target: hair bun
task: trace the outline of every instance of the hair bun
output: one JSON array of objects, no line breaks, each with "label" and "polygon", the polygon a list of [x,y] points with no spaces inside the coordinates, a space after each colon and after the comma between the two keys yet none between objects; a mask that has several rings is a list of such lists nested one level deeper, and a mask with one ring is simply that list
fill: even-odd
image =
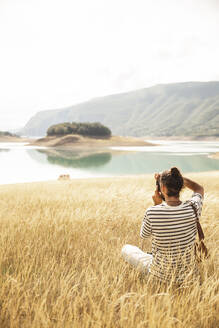
[{"label": "hair bun", "polygon": [[177,169],[179,168],[173,167],[172,167],[170,171],[172,176],[175,177],[181,176],[181,174],[179,170]]}]

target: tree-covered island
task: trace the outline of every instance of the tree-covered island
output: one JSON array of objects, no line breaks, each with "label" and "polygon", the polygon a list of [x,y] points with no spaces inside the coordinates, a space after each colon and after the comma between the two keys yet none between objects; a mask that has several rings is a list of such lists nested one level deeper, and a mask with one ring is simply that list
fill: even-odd
[{"label": "tree-covered island", "polygon": [[134,137],[118,136],[114,136],[109,128],[98,122],[92,122],[94,123],[87,122],[83,123],[79,122],[65,122],[50,126],[47,131],[47,136],[39,139],[33,142],[32,145],[39,146],[51,147],[56,148],[67,148],[71,149],[79,147],[80,148],[105,148],[113,146],[151,146],[153,145],[139,138]]},{"label": "tree-covered island", "polygon": [[65,122],[63,123],[50,126],[47,131],[47,136],[62,136],[66,135],[73,134],[89,137],[99,137],[110,138],[112,134],[110,129],[102,124],[98,122],[91,123],[87,122],[83,123],[77,122],[68,123],[70,122]]}]

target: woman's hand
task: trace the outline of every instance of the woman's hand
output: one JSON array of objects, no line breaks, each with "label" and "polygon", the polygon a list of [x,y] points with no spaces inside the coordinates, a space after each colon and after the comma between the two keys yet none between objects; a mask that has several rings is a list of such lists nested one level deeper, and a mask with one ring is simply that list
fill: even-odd
[{"label": "woman's hand", "polygon": [[[158,205],[162,203],[163,199],[162,201],[161,192],[160,194],[158,186],[156,183],[156,189],[153,196],[152,197],[154,204],[154,205]],[[154,177],[157,183],[158,179],[159,181],[160,175],[159,173],[155,173]]]},{"label": "woman's hand", "polygon": [[154,176],[154,177],[156,181],[160,178],[160,174],[159,173],[155,173]]},{"label": "woman's hand", "polygon": [[158,185],[155,191],[153,196],[152,197],[154,204],[154,205],[158,205],[162,203],[163,199],[162,201],[161,193],[158,191]]}]

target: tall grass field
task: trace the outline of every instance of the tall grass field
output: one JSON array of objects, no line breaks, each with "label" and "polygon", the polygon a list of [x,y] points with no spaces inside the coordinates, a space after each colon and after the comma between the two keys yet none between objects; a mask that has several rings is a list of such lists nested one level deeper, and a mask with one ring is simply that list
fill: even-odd
[{"label": "tall grass field", "polygon": [[[139,235],[141,224],[146,208],[152,204],[151,198],[155,185],[152,175],[97,179],[61,181],[0,186],[0,327],[44,328],[86,328],[90,327],[141,328],[215,328],[219,327],[218,297],[219,285],[218,259],[219,219],[219,172],[186,175],[204,186],[205,190],[205,199],[201,223],[206,236],[205,240],[211,256],[200,264],[201,280],[186,288],[160,285],[147,276],[130,267],[121,257],[121,247],[127,243],[140,246],[141,242]],[[191,197],[191,191],[185,190],[182,194],[183,200]],[[150,240],[145,240],[143,249],[150,252]]]}]

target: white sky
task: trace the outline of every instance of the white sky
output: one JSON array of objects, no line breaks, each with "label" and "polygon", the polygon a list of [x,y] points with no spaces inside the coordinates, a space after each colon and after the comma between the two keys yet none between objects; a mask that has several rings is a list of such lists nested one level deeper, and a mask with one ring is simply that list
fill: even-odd
[{"label": "white sky", "polygon": [[186,81],[200,81],[219,80],[219,45],[218,41],[219,29],[219,0],[0,0],[0,129],[19,127],[25,124],[30,117],[40,110],[60,108],[95,97],[147,87],[155,84]]}]

